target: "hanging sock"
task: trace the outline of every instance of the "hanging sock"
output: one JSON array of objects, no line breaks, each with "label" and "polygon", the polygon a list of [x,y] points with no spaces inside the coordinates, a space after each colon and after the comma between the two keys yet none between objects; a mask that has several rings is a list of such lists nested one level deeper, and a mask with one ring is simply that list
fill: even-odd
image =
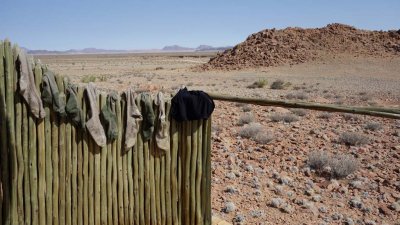
[{"label": "hanging sock", "polygon": [[153,107],[153,102],[149,93],[142,93],[141,96],[141,107],[143,119],[142,126],[143,137],[143,141],[145,142],[151,139],[152,136],[154,131],[154,123],[155,117]]},{"label": "hanging sock", "polygon": [[128,89],[125,94],[127,99],[127,112],[125,138],[125,149],[127,149],[131,148],[136,144],[137,134],[139,130],[139,121],[143,120],[142,119],[142,116],[135,102],[136,97],[137,95],[133,89]]},{"label": "hanging sock", "polygon": [[42,98],[45,103],[49,105],[52,105],[53,110],[58,113],[61,117],[65,117],[66,116],[65,107],[65,101],[64,99],[59,92],[57,84],[55,80],[55,78],[54,73],[50,72],[51,71],[46,71],[42,79],[42,84],[43,88],[42,93]]},{"label": "hanging sock", "polygon": [[86,88],[86,92],[88,97],[90,110],[90,118],[86,123],[86,127],[93,139],[96,143],[98,146],[103,147],[106,145],[107,141],[104,129],[100,121],[99,114],[99,112],[97,104],[97,91],[93,83],[89,83]]},{"label": "hanging sock", "polygon": [[202,91],[188,91],[187,88],[179,89],[179,92],[172,98],[171,103],[171,116],[178,122],[204,119],[208,119],[212,113],[215,107],[214,103],[211,97],[206,93]]},{"label": "hanging sock", "polygon": [[169,127],[169,123],[166,117],[165,108],[165,104],[164,95],[160,92],[159,92],[156,97],[155,101],[155,105],[158,106],[158,116],[156,130],[156,141],[158,148],[168,151],[170,148]]},{"label": "hanging sock", "polygon": [[116,112],[112,110],[115,109],[115,105],[117,100],[118,100],[118,96],[116,92],[111,92],[107,97],[106,103],[101,110],[101,115],[103,122],[104,120],[104,124],[106,131],[106,135],[108,140],[115,140],[118,136],[118,131],[117,118],[115,113]]},{"label": "hanging sock", "polygon": [[66,90],[67,96],[67,100],[68,98],[65,108],[65,110],[68,116],[74,125],[82,128],[82,130],[85,130],[85,122],[82,111],[80,105],[78,105],[77,94],[78,93],[77,86],[73,84],[69,83]]},{"label": "hanging sock", "polygon": [[27,103],[29,107],[31,112],[36,118],[41,119],[45,117],[46,115],[45,111],[43,107],[43,103],[37,90],[35,85],[34,76],[31,63],[28,59],[27,56],[23,50],[19,49],[17,61],[19,62],[19,70],[20,74],[19,85],[19,91]]}]

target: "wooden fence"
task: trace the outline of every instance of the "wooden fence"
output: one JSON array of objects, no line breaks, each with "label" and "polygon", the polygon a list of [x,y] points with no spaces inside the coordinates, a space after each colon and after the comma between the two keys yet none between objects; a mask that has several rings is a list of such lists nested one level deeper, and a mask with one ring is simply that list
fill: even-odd
[{"label": "wooden fence", "polygon": [[[164,151],[157,148],[154,137],[144,143],[140,130],[137,136],[137,144],[127,152],[123,149],[126,108],[126,100],[122,95],[116,104],[119,132],[117,140],[108,143],[106,147],[98,147],[88,133],[75,126],[68,120],[60,117],[49,107],[45,107],[46,115],[44,119],[35,119],[31,114],[27,105],[18,92],[17,82],[20,75],[16,67],[17,48],[8,41],[0,42],[0,177],[0,224],[50,225],[97,225],[160,224],[164,225],[177,224],[211,224],[211,174],[210,170],[211,128],[211,119],[178,123],[167,115],[170,124],[170,151]],[[47,68],[36,62],[34,68],[36,88],[40,90],[43,73]],[[88,104],[82,87],[78,90],[78,101],[84,113],[87,118]],[[65,90],[65,80],[57,75],[56,80],[61,93]],[[98,96],[99,108],[105,104],[107,94],[103,93]],[[165,108],[169,112],[170,102],[166,102]]]}]

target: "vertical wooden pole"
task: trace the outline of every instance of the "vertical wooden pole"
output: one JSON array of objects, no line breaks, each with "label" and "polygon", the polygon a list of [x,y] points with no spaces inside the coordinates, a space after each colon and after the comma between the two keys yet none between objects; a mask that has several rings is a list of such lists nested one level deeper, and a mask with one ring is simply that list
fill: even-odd
[{"label": "vertical wooden pole", "polygon": [[59,223],[59,185],[60,187],[59,180],[59,155],[60,153],[59,148],[60,150],[59,141],[59,133],[61,129],[60,122],[58,115],[52,110],[51,111],[50,118],[52,123],[51,130],[51,137],[52,141],[51,144],[52,166],[53,170],[52,185],[53,189],[52,194],[52,224],[54,225],[58,225]]},{"label": "vertical wooden pole", "polygon": [[144,153],[144,185],[145,183],[144,188],[145,200],[144,198],[145,206],[145,224],[150,224],[151,212],[151,203],[150,174],[150,162],[149,141],[147,141],[143,143]]},{"label": "vertical wooden pole", "polygon": [[[15,92],[14,81],[14,63],[12,50],[10,41],[5,41],[4,45],[5,59],[4,57],[5,69],[4,71],[5,75],[5,85],[6,119],[8,142],[8,154],[5,160],[9,161],[9,173],[10,179],[6,182],[10,182],[9,191],[10,197],[9,204],[9,219],[7,214],[5,224],[10,223],[12,224],[17,223],[17,188],[13,188],[17,186],[17,158],[15,142],[15,120],[14,97]],[[3,151],[7,151],[7,149]],[[8,198],[8,196],[5,197]]]},{"label": "vertical wooden pole", "polygon": [[184,177],[184,207],[183,212],[185,220],[184,219],[184,224],[191,224],[190,217],[190,184],[191,184],[190,180],[191,170],[190,171],[191,165],[192,148],[191,143],[191,124],[190,122],[186,122],[184,123],[185,127],[186,143],[185,141],[186,146],[187,147],[182,150],[185,152],[184,164],[185,162]]},{"label": "vertical wooden pole", "polygon": [[[144,145],[142,137],[142,122],[139,122],[139,130],[137,135],[137,139],[138,159],[138,167],[139,177],[138,181],[139,189],[139,219],[140,225],[145,224],[145,213],[147,210],[145,207],[145,168],[144,163],[145,165],[144,149]],[[140,100],[140,96],[138,96],[136,100],[136,104],[140,111],[141,107]]]},{"label": "vertical wooden pole", "polygon": [[[84,202],[84,175],[83,168],[84,170],[83,164],[84,166],[83,150],[84,134],[84,130],[79,126],[80,127],[76,127],[76,139],[78,143],[77,144],[77,225],[84,225],[84,218],[83,220],[84,214],[84,208],[88,207],[83,204]],[[78,104],[81,108],[82,106],[83,90],[82,88],[78,88],[77,99]]]},{"label": "vertical wooden pole", "polygon": [[78,141],[80,137],[77,136],[79,128],[75,129],[77,128],[69,122],[69,123],[71,127],[71,137],[72,147],[71,158],[72,162],[71,173],[70,178],[71,176],[71,199],[72,197],[71,204],[71,221],[72,225],[77,225],[78,223],[78,196],[80,193],[77,188],[78,188],[78,176],[79,178],[78,169]]},{"label": "vertical wooden pole", "polygon": [[195,224],[196,206],[196,182],[195,184],[196,178],[196,167],[197,151],[198,145],[197,147],[198,135],[198,125],[197,120],[195,120],[191,122],[191,149],[190,170],[190,189],[189,187],[190,193],[190,224]]},{"label": "vertical wooden pole", "polygon": [[[100,154],[99,152],[101,159],[100,172],[100,176],[101,200],[100,205],[101,203],[101,212],[100,210],[101,218],[101,225],[106,225],[107,223],[107,218],[108,214],[107,210],[108,202],[107,204],[108,197],[107,192],[112,190],[107,190],[108,185],[107,184],[107,146],[103,146],[105,147],[102,147]],[[99,109],[101,109],[106,103],[106,101],[107,95],[102,93],[100,96],[101,100]]]},{"label": "vertical wooden pole", "polygon": [[139,151],[142,151],[142,148],[139,148],[138,144],[139,140],[138,139],[139,134],[137,134],[137,141],[132,150],[134,151],[133,154],[133,173],[134,197],[134,203],[135,201],[134,208],[134,223],[135,225],[139,225],[140,223],[140,199],[141,197],[139,191],[139,179],[140,181],[139,172]]},{"label": "vertical wooden pole", "polygon": [[[173,216],[172,212],[172,208],[174,206],[170,203],[173,201],[172,196],[173,190],[171,190],[172,185],[171,180],[171,174],[173,166],[171,163],[172,147],[170,147],[169,151],[165,151],[165,208],[166,224],[168,225],[172,225]],[[166,104],[166,118],[169,122],[171,127],[171,119],[169,114],[171,105],[169,101]],[[171,138],[172,137],[173,133],[169,133]],[[172,140],[170,140],[170,143],[172,143]]]},{"label": "vertical wooden pole", "polygon": [[[106,177],[107,181],[106,180],[107,192],[107,223],[108,225],[112,225],[113,223],[113,197],[116,193],[113,193],[113,179],[112,174],[113,176],[113,151],[112,146],[115,141],[108,141],[107,146],[106,153],[107,151],[107,158],[106,167],[107,173]],[[115,110],[115,107],[114,109],[111,110]],[[122,128],[117,128],[120,129]],[[104,213],[106,212],[101,212]]]},{"label": "vertical wooden pole", "polygon": [[[93,186],[89,186],[89,182],[91,170],[91,168],[89,168],[89,155],[93,155],[92,154],[89,150],[90,145],[91,147],[91,142],[89,139],[88,132],[85,127],[85,130],[83,130],[82,150],[83,160],[82,170],[83,182],[83,214],[83,225],[92,224],[88,221],[90,221],[89,216],[91,213],[89,212],[90,208],[90,199],[93,199],[93,196],[89,195],[89,190]],[[88,117],[87,114],[87,109],[88,105],[86,96],[84,95],[85,91],[83,91],[81,96],[80,94],[80,98],[82,101],[82,112],[83,118],[84,118],[86,122]]]},{"label": "vertical wooden pole", "polygon": [[[123,199],[124,199],[123,203],[125,224],[130,224],[130,215],[129,211],[130,204],[129,200],[128,179],[128,155],[124,150],[123,148],[124,144],[122,143],[123,137],[122,139],[123,135],[122,130],[119,130],[120,134],[120,149],[122,160],[122,167],[123,187]],[[123,127],[123,120],[122,120],[124,112],[125,101],[121,100],[121,103],[118,112],[118,118],[117,116],[118,123],[118,127]]]},{"label": "vertical wooden pole", "polygon": [[[4,66],[3,62],[4,56],[4,47],[3,42],[4,41],[0,40],[0,131],[1,129],[0,136],[0,147],[1,145],[0,154],[0,159],[2,163],[4,159],[3,156],[3,152],[5,151],[7,144],[6,139],[7,141],[6,132],[5,118],[6,110],[5,98],[4,81]],[[0,197],[0,223],[4,224],[3,223],[3,212],[4,194],[3,192],[4,190],[1,190]],[[0,166],[0,181],[2,184],[2,189],[5,185],[6,186],[4,181],[3,178],[4,163],[3,162]]]},{"label": "vertical wooden pole", "polygon": [[203,194],[201,187],[202,183],[202,176],[203,172],[202,161],[203,133],[203,121],[199,120],[197,129],[198,131],[198,142],[197,140],[198,146],[197,151],[196,170],[196,224],[198,225],[202,225],[203,223],[202,208],[201,209],[202,204],[202,200],[201,198]]},{"label": "vertical wooden pole", "polygon": [[[117,156],[118,176],[117,182],[118,192],[118,216],[119,224],[125,224],[124,205],[124,200],[126,201],[126,199],[124,199],[124,188],[123,164],[122,147],[122,143],[121,145],[122,139],[121,134],[120,132],[118,137],[117,144]],[[121,102],[118,102],[120,103],[116,105],[116,113],[118,116],[118,125],[120,125],[121,115]]]},{"label": "vertical wooden pole", "polygon": [[[138,206],[136,205],[135,204],[135,200],[136,196],[134,196],[134,184],[133,177],[134,179],[133,170],[133,162],[134,148],[130,148],[126,154],[125,154],[127,158],[127,178],[128,182],[129,210],[129,222],[130,224],[134,224],[135,217],[135,213],[134,208]],[[124,130],[126,126],[126,119],[127,113],[126,115],[127,109],[127,104],[126,99],[123,99],[122,104],[122,115],[121,113],[122,121],[122,125],[120,129],[120,130]],[[122,133],[123,137],[125,137],[125,133]]]},{"label": "vertical wooden pole", "polygon": [[[13,187],[17,189],[17,216],[18,224],[24,224],[24,215],[23,182],[24,173],[23,144],[23,136],[22,131],[23,127],[22,108],[22,100],[20,97],[19,93],[15,92],[14,98],[15,104],[15,117],[16,139],[16,147],[17,169],[17,187]],[[16,64],[14,67],[14,90],[17,90],[18,81],[19,75],[17,71]],[[13,61],[16,62],[17,60],[19,50],[18,47],[14,46],[13,51]],[[1,66],[0,70],[3,69]],[[1,205],[0,208],[1,211]]]},{"label": "vertical wooden pole", "polygon": [[[37,138],[38,144],[37,149],[38,153],[37,157],[38,167],[38,193],[39,215],[39,225],[46,225],[46,214],[45,195],[46,183],[45,162],[46,158],[45,153],[45,134],[44,119],[37,119],[37,132],[38,140]],[[40,92],[40,86],[42,79],[42,70],[41,65],[37,64],[35,67],[35,77],[36,89]]]},{"label": "vertical wooden pole", "polygon": [[[52,133],[51,112],[49,106],[45,106],[46,117],[44,118],[45,128],[45,170],[46,190],[46,194],[45,196],[46,200],[45,204],[46,208],[46,224],[52,224],[53,220],[53,198],[52,200],[53,194],[53,178],[52,155]],[[45,72],[45,68],[42,67],[42,71]]]},{"label": "vertical wooden pole", "polygon": [[179,196],[178,187],[179,189],[178,182],[178,148],[179,144],[178,142],[179,138],[178,133],[178,125],[174,119],[170,118],[171,123],[170,127],[171,147],[171,193],[172,197],[171,204],[172,217],[172,221],[174,225],[178,225],[179,221],[178,212],[178,194]]},{"label": "vertical wooden pole", "polygon": [[[94,211],[95,209],[94,214],[95,221],[94,219],[95,225],[96,225],[100,224],[101,218],[100,212],[101,204],[101,196],[100,189],[101,185],[100,181],[101,173],[101,165],[100,167],[101,159],[101,147],[94,143],[94,183]],[[101,109],[101,104],[100,95],[98,95],[97,98],[97,103],[98,109]]]},{"label": "vertical wooden pole", "polygon": [[[159,205],[157,199],[159,193],[158,180],[156,179],[156,153],[157,155],[156,144],[154,138],[155,137],[152,137],[149,142],[150,162],[150,181],[151,201],[151,220],[152,224],[156,224],[159,220],[160,211],[159,210]],[[160,166],[157,166],[158,170]]]},{"label": "vertical wooden pole", "polygon": [[206,157],[207,162],[205,171],[207,176],[207,187],[206,194],[207,198],[206,209],[205,224],[211,224],[211,118],[212,120],[211,116],[207,121],[207,132],[206,136],[207,142],[207,159]]},{"label": "vertical wooden pole", "polygon": [[178,128],[179,139],[178,158],[178,194],[179,192],[178,199],[178,215],[180,225],[184,222],[183,215],[184,196],[183,192],[184,188],[184,172],[185,164],[184,162],[186,149],[184,152],[184,150],[186,147],[186,131],[185,127],[184,122],[180,122]]},{"label": "vertical wooden pole", "polygon": [[[113,164],[112,165],[112,199],[113,197],[112,204],[113,224],[119,224],[119,204],[118,200],[119,194],[117,186],[118,184],[118,173],[119,175],[118,168],[118,160],[119,156],[117,148],[117,144],[118,140],[115,140],[112,144],[112,160]],[[120,104],[120,100],[118,99],[115,106],[116,107]],[[116,112],[116,108],[115,107],[115,112]]]},{"label": "vertical wooden pole", "polygon": [[[65,225],[66,221],[66,205],[65,184],[66,184],[65,173],[66,165],[65,167],[66,159],[66,149],[67,147],[65,141],[66,143],[66,129],[65,118],[60,117],[59,136],[59,142],[58,140],[59,148],[59,153],[58,151],[59,157],[59,190],[58,188],[59,194],[58,198],[59,200],[59,224],[61,225]],[[64,89],[63,78],[59,76],[56,76],[56,80],[60,93],[64,93],[63,91]]]}]

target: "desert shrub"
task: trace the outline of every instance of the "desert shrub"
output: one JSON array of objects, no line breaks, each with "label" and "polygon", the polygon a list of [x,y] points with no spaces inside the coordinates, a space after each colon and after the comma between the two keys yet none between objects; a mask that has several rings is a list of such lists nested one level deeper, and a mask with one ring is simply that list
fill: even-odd
[{"label": "desert shrub", "polygon": [[270,116],[270,117],[273,122],[278,122],[282,121],[288,123],[294,122],[299,120],[297,116],[294,115],[289,113],[284,114],[280,114],[276,113]]},{"label": "desert shrub", "polygon": [[163,70],[164,68],[160,66],[158,67],[156,67],[155,70]]},{"label": "desert shrub", "polygon": [[308,155],[308,159],[307,163],[309,167],[316,170],[317,171],[321,171],[327,166],[328,166],[331,156],[326,152],[322,151],[313,151]]},{"label": "desert shrub", "polygon": [[368,101],[372,100],[372,97],[369,95],[362,95],[360,98],[361,101]]},{"label": "desert shrub", "polygon": [[349,113],[344,113],[346,114],[343,114],[344,119],[347,121],[351,120],[356,121],[360,119],[361,118],[357,115]]},{"label": "desert shrub", "polygon": [[338,178],[344,178],[353,173],[359,168],[359,163],[353,156],[349,155],[339,155],[335,156],[330,160],[329,165],[331,169],[331,173],[333,177]]},{"label": "desert shrub", "polygon": [[269,133],[263,132],[259,132],[255,137],[254,139],[257,143],[262,144],[266,144],[270,142],[274,139],[274,135]]},{"label": "desert shrub", "polygon": [[252,84],[246,87],[251,89],[258,88],[263,88],[268,83],[266,79],[258,79],[260,80],[256,81]]},{"label": "desert shrub", "polygon": [[376,131],[381,129],[384,127],[378,122],[369,122],[365,125],[365,129],[373,131]]},{"label": "desert shrub", "polygon": [[92,75],[87,75],[89,76],[85,76],[81,78],[81,82],[84,83],[94,82],[96,81],[96,77]]},{"label": "desert shrub", "polygon": [[283,81],[279,79],[279,80],[274,81],[271,85],[270,88],[273,89],[284,89],[284,81]]},{"label": "desert shrub", "polygon": [[303,100],[308,99],[308,95],[306,93],[302,92],[297,92],[299,93],[290,93],[286,95],[286,98],[289,99],[294,99]]},{"label": "desert shrub", "polygon": [[107,76],[105,75],[103,75],[99,77],[99,81],[102,82],[104,82],[108,80]]},{"label": "desert shrub", "polygon": [[344,132],[346,133],[342,133],[339,138],[339,142],[343,143],[347,145],[354,146],[358,146],[363,145],[369,143],[369,138],[363,135],[357,133],[349,132]]},{"label": "desert shrub", "polygon": [[239,135],[242,137],[249,138],[254,137],[262,130],[262,126],[260,124],[256,123],[251,123],[243,127],[239,130]]},{"label": "desert shrub", "polygon": [[250,105],[246,104],[245,106],[244,104],[242,108],[243,112],[250,112],[252,109]]},{"label": "desert shrub", "polygon": [[359,168],[359,163],[352,155],[341,154],[333,156],[323,151],[313,151],[308,155],[308,159],[307,164],[310,168],[314,169],[319,173],[323,172],[326,167],[330,167],[329,174],[334,178],[344,178],[353,173]]},{"label": "desert shrub", "polygon": [[332,114],[328,112],[323,112],[319,114],[318,117],[318,118],[327,119],[331,118],[332,116]]},{"label": "desert shrub", "polygon": [[242,114],[239,119],[238,124],[238,125],[242,125],[241,126],[245,124],[248,124],[255,121],[254,115],[251,113],[244,113],[246,114]]},{"label": "desert shrub", "polygon": [[296,109],[291,109],[291,112],[296,115],[299,116],[303,116],[307,115],[307,110],[298,108],[294,108]]}]

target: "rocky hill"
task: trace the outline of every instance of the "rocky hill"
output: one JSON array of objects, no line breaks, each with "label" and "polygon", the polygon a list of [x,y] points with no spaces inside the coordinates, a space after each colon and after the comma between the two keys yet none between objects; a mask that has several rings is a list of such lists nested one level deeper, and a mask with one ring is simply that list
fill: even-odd
[{"label": "rocky hill", "polygon": [[247,68],[275,66],[288,64],[292,65],[314,60],[317,58],[327,54],[349,54],[357,56],[375,56],[379,57],[396,56],[400,56],[400,30],[394,31],[372,31],[357,29],[351,26],[334,23],[322,28],[309,29],[297,28],[288,28],[280,30],[272,29],[267,29],[251,35],[243,42],[230,49],[220,53],[206,64],[199,67],[203,70],[216,69],[230,70]]}]

